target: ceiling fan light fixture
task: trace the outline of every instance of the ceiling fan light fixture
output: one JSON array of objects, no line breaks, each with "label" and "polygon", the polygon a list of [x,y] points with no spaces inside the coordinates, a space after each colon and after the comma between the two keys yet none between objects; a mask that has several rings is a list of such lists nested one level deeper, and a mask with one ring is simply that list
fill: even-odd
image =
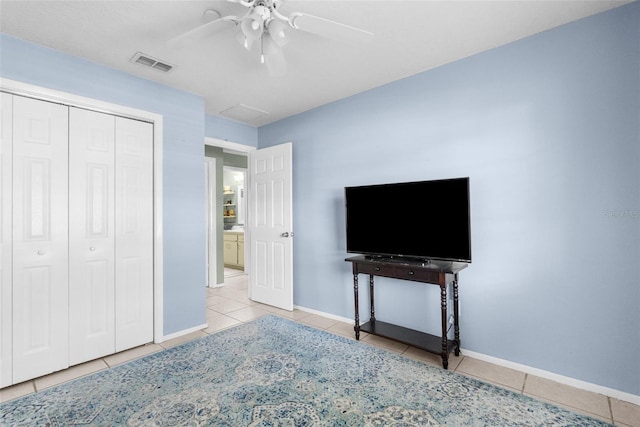
[{"label": "ceiling fan light fixture", "polygon": [[241,29],[247,39],[258,40],[262,36],[263,32],[263,26],[264,22],[261,16],[254,13],[245,18],[241,23],[240,26]]},{"label": "ceiling fan light fixture", "polygon": [[235,38],[238,42],[241,45],[247,50],[251,50],[254,40],[252,39],[247,38],[242,30],[238,30],[235,35]]},{"label": "ceiling fan light fixture", "polygon": [[268,23],[267,27],[270,38],[280,47],[282,47],[287,44],[289,40],[288,36],[289,26],[284,21],[273,19]]}]

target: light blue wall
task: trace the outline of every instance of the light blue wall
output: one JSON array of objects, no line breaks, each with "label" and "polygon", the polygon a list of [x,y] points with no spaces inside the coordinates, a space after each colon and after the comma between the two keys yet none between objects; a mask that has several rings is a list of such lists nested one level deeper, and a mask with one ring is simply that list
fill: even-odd
[{"label": "light blue wall", "polygon": [[254,147],[257,147],[258,141],[258,129],[255,127],[218,117],[205,114],[205,136],[231,142],[237,143]]},{"label": "light blue wall", "polygon": [[[259,148],[293,141],[294,193],[294,304],[341,316],[353,317],[352,274],[346,258],[342,188],[353,185],[470,176],[471,188],[473,264],[461,274],[461,338],[463,348],[640,396],[640,120],[640,6],[637,2],[316,109],[259,129]],[[438,332],[439,296],[437,288],[380,278],[376,296],[376,317],[417,329]],[[389,224],[402,233],[411,233],[411,213],[403,211],[402,201],[389,200]],[[446,210],[446,201],[424,200]]]},{"label": "light blue wall", "polygon": [[0,35],[0,76],[11,79],[104,101],[161,114],[164,127],[163,144],[164,296],[164,334],[168,334],[206,324],[204,198],[204,149],[204,100],[200,97],[145,80],[37,45],[5,35]]}]

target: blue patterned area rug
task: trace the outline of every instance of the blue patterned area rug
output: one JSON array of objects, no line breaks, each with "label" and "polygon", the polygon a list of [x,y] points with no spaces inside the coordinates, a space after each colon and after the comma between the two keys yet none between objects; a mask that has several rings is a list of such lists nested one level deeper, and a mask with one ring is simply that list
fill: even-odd
[{"label": "blue patterned area rug", "polygon": [[249,323],[52,388],[0,405],[0,426],[67,426],[72,425],[117,426],[380,426],[604,426],[608,424],[436,367],[412,360],[390,352],[270,315]]}]

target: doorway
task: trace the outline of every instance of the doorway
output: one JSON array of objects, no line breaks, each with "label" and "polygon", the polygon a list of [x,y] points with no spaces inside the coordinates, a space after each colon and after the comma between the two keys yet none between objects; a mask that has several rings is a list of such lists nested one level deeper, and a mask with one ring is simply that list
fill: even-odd
[{"label": "doorway", "polygon": [[[248,239],[248,230],[243,229],[247,219],[246,202],[249,197],[246,166],[248,154],[257,149],[255,147],[208,137],[205,140],[205,152],[209,163],[213,159],[215,174],[214,192],[209,194],[211,201],[209,205],[212,214],[208,216],[208,238],[211,243],[212,248],[209,252],[209,263],[215,267],[208,270],[213,275],[208,282],[208,287],[221,287],[225,285],[225,269],[228,277],[243,275],[247,278],[250,273],[248,256],[247,251],[240,251],[244,256],[243,269],[231,269],[224,266],[225,231],[230,231],[235,225],[236,229],[235,246],[238,247],[238,237],[240,231],[245,231],[241,244]],[[225,206],[225,202],[230,201],[229,205],[238,204],[238,184],[240,184],[240,195],[245,203],[240,208],[242,212],[237,212],[238,208],[234,206]],[[224,195],[225,186],[230,187],[229,192],[233,188],[234,195]],[[236,178],[235,172],[242,172],[244,177]],[[231,176],[226,184],[224,178],[225,174]],[[241,219],[239,224],[238,216],[245,219]],[[229,175],[224,171],[229,170]],[[233,219],[231,213],[231,208],[233,212]]]},{"label": "doorway", "polygon": [[[223,245],[224,279],[241,275],[245,275],[245,261],[246,257],[245,244],[246,192],[245,181],[246,183],[246,167],[227,166],[223,166],[223,188],[222,195],[223,201],[222,205],[223,225]],[[246,156],[242,156],[246,160]]]}]

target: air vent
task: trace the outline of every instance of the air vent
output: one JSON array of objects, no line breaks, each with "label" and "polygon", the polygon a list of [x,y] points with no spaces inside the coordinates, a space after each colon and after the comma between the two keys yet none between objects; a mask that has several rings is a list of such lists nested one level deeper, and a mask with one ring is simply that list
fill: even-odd
[{"label": "air vent", "polygon": [[175,67],[148,55],[144,54],[138,51],[130,60],[130,62],[135,63],[158,70],[158,71],[167,72],[171,71]]},{"label": "air vent", "polygon": [[243,104],[239,104],[234,106],[220,112],[222,116],[235,120],[251,124],[255,124],[257,120],[269,115],[269,113]]}]

